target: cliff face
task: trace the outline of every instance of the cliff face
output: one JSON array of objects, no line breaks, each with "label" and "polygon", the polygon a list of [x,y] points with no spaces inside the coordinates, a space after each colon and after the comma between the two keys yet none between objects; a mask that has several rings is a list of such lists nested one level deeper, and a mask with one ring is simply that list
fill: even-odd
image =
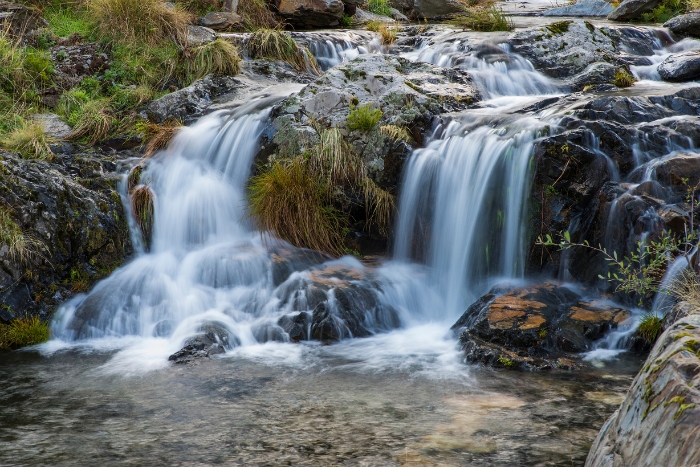
[{"label": "cliff face", "polygon": [[621,406],[604,425],[590,450],[586,467],[632,466],[637,467],[679,467],[700,465],[700,406],[700,311],[686,303],[678,304],[673,314],[677,319],[659,338]]}]

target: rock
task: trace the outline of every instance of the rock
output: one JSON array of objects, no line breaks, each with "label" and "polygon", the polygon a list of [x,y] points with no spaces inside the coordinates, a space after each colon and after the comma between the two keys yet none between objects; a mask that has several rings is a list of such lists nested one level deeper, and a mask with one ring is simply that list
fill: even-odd
[{"label": "rock", "polygon": [[60,292],[60,296],[69,297],[85,289],[120,265],[132,252],[127,220],[117,188],[120,179],[119,158],[133,155],[82,154],[58,156],[51,162],[23,159],[10,153],[0,152],[0,170],[2,181],[0,185],[0,196],[10,208],[10,215],[27,239],[33,240],[29,246],[31,255],[26,261],[9,256],[6,247],[0,248],[0,287],[3,291],[0,300],[14,310],[21,310],[29,314],[52,311],[57,304],[53,297]]},{"label": "rock", "polygon": [[401,22],[409,21],[409,18],[405,15],[395,8],[390,8],[392,18],[397,21],[403,21]]},{"label": "rock", "polygon": [[[87,76],[93,76],[98,75],[109,69],[110,61],[107,53],[108,49],[103,49],[102,45],[95,42],[72,45],[57,45],[50,48],[49,50],[51,58],[55,71],[53,79],[59,89],[68,90],[75,87]],[[57,104],[58,95],[56,95],[56,102]]]},{"label": "rock", "polygon": [[29,35],[36,30],[42,28],[46,28],[50,25],[43,19],[38,11],[23,5],[3,0],[0,0],[0,30],[7,33],[12,36],[19,37]]},{"label": "rock", "polygon": [[12,322],[15,318],[15,316],[11,309],[4,307],[0,307],[0,324],[8,324]]},{"label": "rock", "polygon": [[667,81],[672,81],[676,82],[689,81],[700,79],[700,51],[693,50],[670,55],[659,65],[657,69],[661,78]]},{"label": "rock", "polygon": [[625,0],[617,6],[608,16],[608,20],[621,21],[627,21],[639,18],[642,14],[652,10],[658,6],[661,2],[661,0]]},{"label": "rock", "polygon": [[225,349],[231,346],[239,345],[239,342],[235,341],[231,342],[229,332],[222,325],[215,323],[204,323],[199,330],[200,334],[188,339],[182,349],[175,353],[169,356],[168,360],[178,364],[183,364],[192,363],[198,359],[207,358],[211,355],[225,353]]},{"label": "rock", "polygon": [[682,467],[700,464],[700,429],[698,425],[700,406],[700,316],[696,307],[688,304],[681,304],[685,309],[679,317],[658,339],[620,407],[604,425],[590,449],[586,462],[586,467],[646,466]]},{"label": "rock", "polygon": [[216,39],[217,35],[215,31],[207,27],[201,26],[188,25],[187,43],[191,46],[198,46],[206,44],[212,42]]},{"label": "rock", "polygon": [[[243,17],[233,12],[211,12],[199,19],[199,25],[203,27],[218,31],[236,29],[242,29],[244,25]],[[198,33],[202,35],[202,32]]]},{"label": "rock", "polygon": [[579,0],[574,4],[556,8],[552,8],[543,12],[542,16],[558,16],[581,17],[585,17],[608,16],[614,9],[614,7],[604,0]]},{"label": "rock", "polygon": [[696,186],[700,181],[700,154],[678,152],[654,164],[654,173],[658,181],[664,185],[682,189],[686,186],[691,187]]},{"label": "rock", "polygon": [[363,10],[359,8],[356,8],[356,11],[352,18],[355,25],[361,26],[366,24],[372,21],[386,23],[393,23],[396,21],[391,18],[379,15]]},{"label": "rock", "polygon": [[45,134],[49,137],[55,139],[60,140],[66,137],[72,133],[72,128],[66,123],[56,114],[49,113],[47,114],[34,114],[28,117],[41,125]]},{"label": "rock", "polygon": [[580,73],[569,79],[568,82],[572,92],[577,92],[582,90],[588,86],[603,85],[609,85],[614,81],[615,75],[619,69],[619,67],[605,62],[598,62],[590,65]]},{"label": "rock", "polygon": [[433,19],[444,18],[454,14],[464,12],[464,5],[456,0],[407,0],[408,8],[401,9],[401,3],[398,2],[393,5],[415,18],[420,19]]},{"label": "rock", "polygon": [[674,33],[685,36],[690,36],[700,38],[700,11],[696,11],[677,16],[667,21],[663,26],[669,29]]},{"label": "rock", "polygon": [[600,302],[583,300],[579,294],[567,288],[551,283],[543,283],[530,286],[514,288],[504,293],[495,288],[470,306],[453,328],[461,330],[460,339],[467,361],[533,370],[561,367],[560,358],[571,359],[569,353],[579,353],[592,349],[593,342],[603,337],[605,333],[622,323],[630,317],[629,311]]},{"label": "rock", "polygon": [[288,335],[291,342],[298,342],[308,340],[310,339],[311,314],[305,312],[301,312],[294,315],[285,315],[279,319],[278,324]]},{"label": "rock", "polygon": [[275,0],[275,5],[278,12],[290,25],[302,28],[318,28],[339,26],[344,14],[344,6],[342,0]]}]

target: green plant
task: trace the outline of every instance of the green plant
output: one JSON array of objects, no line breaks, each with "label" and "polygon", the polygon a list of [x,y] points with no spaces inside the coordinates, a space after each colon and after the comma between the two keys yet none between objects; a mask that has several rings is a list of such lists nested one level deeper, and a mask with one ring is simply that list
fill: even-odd
[{"label": "green plant", "polygon": [[147,250],[150,249],[154,219],[154,201],[155,195],[149,186],[141,185],[133,189],[131,193],[131,205],[133,214],[136,221],[139,226]]},{"label": "green plant", "polygon": [[641,15],[641,20],[644,22],[661,23],[665,22],[671,18],[687,11],[686,0],[664,0],[652,10]]},{"label": "green plant", "polygon": [[302,158],[297,158],[286,164],[275,162],[270,169],[252,178],[250,184],[249,196],[250,210],[261,232],[273,232],[278,236],[294,245],[320,250],[339,255],[345,251],[341,232],[347,221],[346,215],[333,208],[328,202],[328,183],[310,173],[308,166]]},{"label": "green plant", "polygon": [[391,16],[392,12],[389,0],[368,0],[367,5],[367,9],[371,12],[378,15],[385,16]]},{"label": "green plant", "polygon": [[663,318],[660,317],[653,313],[645,313],[641,319],[637,331],[640,336],[649,344],[653,344],[657,338],[661,333],[663,329]]},{"label": "green plant", "polygon": [[30,317],[32,318],[16,319],[7,325],[0,325],[0,348],[13,349],[46,342],[50,336],[50,329],[48,324],[43,322],[37,317]]},{"label": "green plant", "polygon": [[507,368],[512,368],[515,364],[511,359],[502,355],[500,355],[498,359],[498,363]]},{"label": "green plant", "polygon": [[378,21],[372,20],[371,20],[367,22],[365,26],[367,30],[374,32],[379,32],[380,29],[384,23]]},{"label": "green plant", "polygon": [[186,44],[187,28],[191,15],[177,6],[170,6],[161,0],[87,0],[86,6],[90,17],[94,23],[98,34],[103,39],[124,44],[137,45],[154,45],[167,40],[173,40],[180,44]]},{"label": "green plant", "polygon": [[276,28],[282,26],[275,15],[273,14],[265,0],[240,0],[239,2],[237,12],[243,17],[247,29],[253,31],[259,28]]},{"label": "green plant", "polygon": [[357,130],[364,131],[369,131],[375,128],[383,115],[382,111],[379,109],[374,109],[371,103],[358,106],[351,106],[351,110],[347,118],[347,126],[349,131],[353,131]]},{"label": "green plant", "polygon": [[247,43],[248,53],[254,58],[267,58],[273,60],[285,61],[298,70],[309,70],[320,73],[320,70],[314,57],[305,48],[301,48],[293,38],[286,32],[276,29],[260,28],[252,34]]},{"label": "green plant", "polygon": [[38,159],[49,160],[53,159],[54,155],[50,148],[50,144],[55,140],[46,135],[41,124],[37,123],[26,122],[12,131],[3,141],[3,146],[12,151],[18,152],[23,158],[30,159]]},{"label": "green plant", "polygon": [[624,68],[620,68],[620,69],[616,71],[613,83],[618,87],[623,88],[632,86],[637,80],[632,75],[629,71]]},{"label": "green plant", "polygon": [[136,187],[140,184],[141,175],[143,171],[143,165],[137,165],[130,171],[127,177],[127,191],[130,195]]},{"label": "green plant", "polygon": [[464,16],[460,16],[454,20],[455,24],[465,29],[470,29],[476,31],[494,32],[495,31],[509,31],[513,29],[514,25],[512,20],[500,7],[490,4],[486,6],[478,6],[467,8]]},{"label": "green plant", "polygon": [[67,138],[73,140],[84,140],[91,145],[107,137],[112,127],[114,120],[113,112],[110,106],[110,98],[105,98],[86,102],[79,112],[78,122],[73,131]]},{"label": "green plant", "polygon": [[345,27],[349,28],[353,26],[354,24],[354,20],[352,16],[345,14],[344,14],[342,19],[341,20],[341,24]]},{"label": "green plant", "polygon": [[541,328],[538,332],[538,336],[540,340],[542,340],[546,338],[548,334],[546,328]]},{"label": "green plant", "polygon": [[190,56],[185,62],[186,73],[190,82],[201,78],[211,73],[230,75],[237,75],[241,70],[241,58],[237,47],[225,40],[221,39],[217,39],[209,43],[196,47],[191,51]]},{"label": "green plant", "polygon": [[569,20],[563,20],[565,21],[560,21],[552,23],[546,26],[549,31],[554,34],[562,34],[569,31],[569,27],[573,21]]}]

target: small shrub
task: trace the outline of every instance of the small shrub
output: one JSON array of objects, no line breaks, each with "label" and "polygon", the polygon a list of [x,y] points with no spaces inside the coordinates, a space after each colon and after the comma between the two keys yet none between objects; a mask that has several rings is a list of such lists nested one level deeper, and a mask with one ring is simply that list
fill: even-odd
[{"label": "small shrub", "polygon": [[96,27],[99,36],[104,39],[124,44],[139,45],[154,45],[169,39],[181,44],[185,44],[190,15],[178,6],[170,6],[162,0],[87,0],[87,10]]},{"label": "small shrub", "polygon": [[362,131],[369,131],[376,127],[383,114],[380,109],[374,109],[371,104],[366,104],[352,108],[347,118],[347,126],[349,131],[359,130]]},{"label": "small shrub", "polygon": [[271,29],[261,28],[254,32],[247,43],[248,52],[252,58],[267,58],[273,60],[285,61],[300,71],[308,69],[320,73],[318,65],[314,57],[306,50],[300,47],[294,39],[286,32],[275,29]]},{"label": "small shrub", "polygon": [[365,26],[367,30],[374,32],[379,32],[384,23],[378,21],[372,20],[371,20],[367,22]]},{"label": "small shrub", "polygon": [[511,359],[502,355],[500,355],[497,361],[500,364],[504,367],[508,368],[512,368],[515,364]]},{"label": "small shrub", "polygon": [[46,135],[41,124],[25,122],[24,124],[13,131],[6,137],[3,145],[8,149],[19,153],[23,158],[49,160],[53,159],[54,155],[50,148],[50,144],[55,141]]},{"label": "small shrub", "polygon": [[133,215],[140,229],[147,250],[150,250],[154,220],[154,194],[148,186],[142,185],[132,190],[131,195],[131,203]]},{"label": "small shrub", "polygon": [[73,131],[66,139],[75,140],[81,139],[85,140],[91,145],[106,138],[112,128],[113,120],[113,113],[110,107],[110,99],[106,98],[86,102],[79,112],[79,120]]},{"label": "small shrub", "polygon": [[655,314],[653,313],[646,313],[641,319],[637,331],[640,336],[649,344],[653,344],[661,333],[663,329],[663,319]]},{"label": "small shrub", "polygon": [[663,0],[660,5],[659,5],[651,11],[641,15],[641,19],[643,22],[658,23],[664,23],[673,17],[683,13],[686,11],[686,0]]},{"label": "small shrub", "polygon": [[30,317],[32,318],[16,319],[7,325],[0,325],[0,348],[13,349],[42,343],[47,341],[50,337],[50,329],[48,324],[43,322],[37,317]]},{"label": "small shrub", "polygon": [[249,192],[250,210],[257,223],[260,231],[273,232],[281,238],[296,246],[324,251],[337,255],[343,254],[344,249],[342,230],[347,221],[346,217],[327,203],[328,195],[328,186],[323,180],[310,174],[302,158],[298,158],[285,165],[277,162],[267,171],[251,179]]},{"label": "small shrub", "polygon": [[624,88],[632,86],[637,80],[630,72],[623,68],[620,68],[615,74],[613,84],[620,88]]},{"label": "small shrub", "polygon": [[388,0],[368,0],[367,9],[371,12],[378,15],[385,16],[391,16],[391,7]]},{"label": "small shrub", "polygon": [[511,18],[500,8],[492,4],[487,6],[479,6],[467,8],[465,16],[460,17],[455,20],[456,24],[465,29],[470,29],[476,31],[492,32],[497,31],[509,31],[513,29],[514,25]]},{"label": "small shrub", "polygon": [[344,14],[342,20],[341,18],[341,23],[344,27],[349,28],[353,26],[354,25],[354,21],[353,17],[347,14]]},{"label": "small shrub", "polygon": [[235,75],[241,72],[241,58],[237,47],[229,42],[222,39],[218,39],[214,41],[197,47],[191,50],[190,55],[185,64],[186,73],[190,82],[197,80],[211,73],[230,75]]}]

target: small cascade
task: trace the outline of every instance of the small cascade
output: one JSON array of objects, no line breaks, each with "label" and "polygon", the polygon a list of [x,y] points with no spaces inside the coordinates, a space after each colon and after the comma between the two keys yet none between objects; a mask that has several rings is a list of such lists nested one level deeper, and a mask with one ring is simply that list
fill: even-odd
[{"label": "small cascade", "polygon": [[659,64],[665,60],[669,56],[673,54],[691,50],[696,50],[700,49],[700,41],[688,38],[675,42],[671,39],[665,31],[656,31],[661,37],[653,44],[654,48],[652,55],[646,57],[650,63],[646,65],[634,65],[630,66],[630,70],[635,77],[640,80],[661,81],[661,78],[657,70]]},{"label": "small cascade", "polygon": [[378,53],[381,49],[381,45],[377,36],[371,32],[361,31],[327,31],[323,32],[309,32],[291,33],[293,38],[301,43],[306,45],[312,54],[316,59],[322,71],[325,71],[339,64],[353,59],[361,54],[374,53]]}]

